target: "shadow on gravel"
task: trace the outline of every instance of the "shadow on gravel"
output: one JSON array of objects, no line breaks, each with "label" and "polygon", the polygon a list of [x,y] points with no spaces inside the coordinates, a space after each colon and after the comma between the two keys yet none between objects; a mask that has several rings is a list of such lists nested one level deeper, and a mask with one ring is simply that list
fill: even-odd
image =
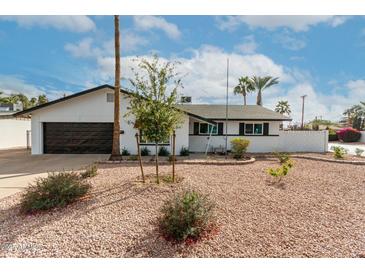
[{"label": "shadow on gravel", "polygon": [[157,228],[155,230],[149,231],[136,242],[131,245],[127,247],[124,257],[138,257],[161,258],[167,258],[176,257],[177,254],[183,253],[185,249],[190,247],[180,244],[173,244],[165,240],[160,234]]},{"label": "shadow on gravel", "polygon": [[30,235],[35,234],[44,226],[52,223],[60,219],[64,215],[63,213],[65,209],[56,209],[60,212],[54,210],[33,214],[23,214],[20,210],[20,205],[17,204],[4,210],[0,210],[0,257],[7,257],[9,253],[15,253],[25,257],[37,252],[41,247],[25,241],[21,243],[17,243],[17,239],[20,237],[26,238]]}]

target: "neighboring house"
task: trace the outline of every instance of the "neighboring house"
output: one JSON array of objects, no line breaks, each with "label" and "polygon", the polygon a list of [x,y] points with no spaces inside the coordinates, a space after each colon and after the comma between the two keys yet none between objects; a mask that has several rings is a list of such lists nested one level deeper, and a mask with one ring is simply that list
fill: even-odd
[{"label": "neighboring house", "polygon": [[[32,125],[32,154],[55,153],[110,153],[112,145],[113,115],[114,109],[114,86],[104,85],[87,90],[17,113],[15,117],[22,117],[31,115]],[[319,135],[303,136],[299,138],[293,133],[285,133],[279,130],[279,126],[282,121],[288,121],[292,119],[260,106],[228,106],[228,121],[227,125],[228,149],[230,148],[230,140],[236,136],[251,140],[249,151],[256,152],[291,151],[324,151],[326,144],[322,144],[326,136]],[[217,148],[225,147],[226,121],[225,106],[219,105],[205,105],[183,104],[176,106],[183,111],[183,123],[176,131],[176,151],[179,152],[182,147],[186,147],[193,152],[199,152],[212,151]],[[125,117],[129,107],[131,93],[121,89],[121,149],[125,148],[134,155],[137,151],[135,136],[136,130],[131,122],[134,117]],[[141,145],[150,147],[150,152],[154,151],[154,143],[145,143]],[[170,142],[166,142],[163,146],[170,148]],[[302,144],[303,140],[306,144]]]},{"label": "neighboring house", "polygon": [[0,150],[9,149],[30,147],[30,140],[31,120],[28,118],[15,118],[14,115],[17,112],[11,111],[0,111]]},{"label": "neighboring house", "polygon": [[0,103],[0,112],[14,112],[23,110],[22,104],[20,103],[12,104],[14,103]]}]

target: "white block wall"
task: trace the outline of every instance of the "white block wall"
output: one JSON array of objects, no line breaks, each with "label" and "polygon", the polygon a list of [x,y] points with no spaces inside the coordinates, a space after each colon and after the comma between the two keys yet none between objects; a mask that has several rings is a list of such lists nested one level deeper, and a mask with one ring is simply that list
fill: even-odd
[{"label": "white block wall", "polygon": [[327,129],[322,131],[280,131],[279,150],[285,152],[326,152],[328,149],[328,133]]},{"label": "white block wall", "polygon": [[27,148],[27,130],[31,130],[31,121],[23,119],[0,119],[0,149]]},{"label": "white block wall", "polygon": [[[230,141],[234,138],[242,138],[250,140],[250,144],[248,150],[248,152],[258,153],[269,152],[326,152],[328,145],[328,131],[279,131],[279,136],[228,136],[228,150],[231,149]],[[201,136],[191,135],[189,142],[189,148],[191,152],[205,152],[206,146],[208,142],[208,136]],[[212,147],[221,147],[225,148],[225,136],[212,136],[211,138],[209,151],[212,151]]]}]

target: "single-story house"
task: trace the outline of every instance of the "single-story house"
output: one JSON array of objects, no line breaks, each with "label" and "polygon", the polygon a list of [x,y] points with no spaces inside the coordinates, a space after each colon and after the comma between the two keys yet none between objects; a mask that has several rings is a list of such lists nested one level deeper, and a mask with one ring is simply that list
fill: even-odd
[{"label": "single-story house", "polygon": [[[176,132],[176,148],[177,154],[183,147],[187,148],[192,152],[208,152],[225,147],[227,133],[228,150],[230,147],[230,140],[236,136],[251,140],[249,151],[256,152],[291,151],[323,151],[326,144],[321,143],[326,139],[321,135],[315,138],[304,136],[299,137],[294,134],[286,134],[279,130],[280,123],[291,119],[264,107],[253,105],[248,106],[228,105],[228,120],[226,121],[226,105],[206,105],[180,104],[176,106],[183,111],[183,122]],[[15,117],[26,117],[31,116],[32,145],[32,154],[59,153],[111,153],[114,105],[114,87],[109,85],[103,85],[67,96],[17,113]],[[125,147],[132,155],[137,153],[135,134],[137,131],[131,122],[134,117],[125,117],[130,102],[131,92],[121,89],[121,150]],[[150,147],[152,155],[154,151],[153,143],[143,143],[142,146]],[[171,141],[161,145],[170,149]]]}]

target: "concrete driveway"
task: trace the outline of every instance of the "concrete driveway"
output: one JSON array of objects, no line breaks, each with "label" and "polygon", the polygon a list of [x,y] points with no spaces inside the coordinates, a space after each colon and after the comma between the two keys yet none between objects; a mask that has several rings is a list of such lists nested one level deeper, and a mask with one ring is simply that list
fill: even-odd
[{"label": "concrete driveway", "polygon": [[23,149],[19,150],[0,150],[0,199],[20,191],[24,189],[38,177],[42,177],[46,176],[48,172],[79,170],[96,161],[108,159],[109,155],[95,154],[64,154],[30,155],[30,151]]}]

